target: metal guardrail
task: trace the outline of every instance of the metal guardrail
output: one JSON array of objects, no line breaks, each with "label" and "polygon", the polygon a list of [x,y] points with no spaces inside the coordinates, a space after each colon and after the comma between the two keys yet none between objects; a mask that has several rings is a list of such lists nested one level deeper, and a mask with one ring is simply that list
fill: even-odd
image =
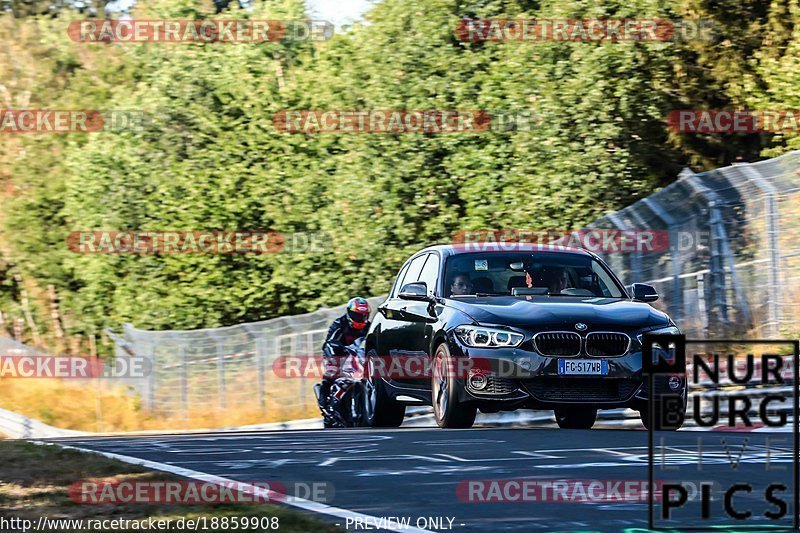
[{"label": "metal guardrail", "polygon": [[11,438],[22,438],[26,439],[39,438],[65,437],[85,435],[87,433],[78,431],[62,429],[47,425],[39,421],[11,411],[0,409],[0,434],[5,435]]},{"label": "metal guardrail", "polygon": [[661,230],[669,235],[669,249],[658,253],[639,251],[604,254],[616,272],[629,282],[654,284],[663,298],[654,305],[669,312],[687,334],[695,338],[727,338],[753,332],[763,338],[777,338],[783,335],[795,336],[798,332],[797,320],[800,315],[800,226],[797,221],[800,217],[800,151],[793,151],[780,157],[751,164],[739,164],[698,174],[685,169],[678,180],[661,190],[619,211],[607,215],[589,224],[589,228],[616,230]]}]

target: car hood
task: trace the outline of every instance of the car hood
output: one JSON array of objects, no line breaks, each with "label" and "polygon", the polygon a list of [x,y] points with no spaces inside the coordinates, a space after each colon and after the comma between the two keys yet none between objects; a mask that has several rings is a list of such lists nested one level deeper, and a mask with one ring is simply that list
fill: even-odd
[{"label": "car hood", "polygon": [[607,329],[630,331],[647,327],[668,326],[670,322],[669,316],[645,303],[635,302],[626,299],[586,297],[587,298],[534,296],[530,297],[487,297],[455,299],[448,299],[446,304],[465,313],[481,324],[494,324],[528,329],[561,330],[574,331],[576,322],[588,325],[588,331]]}]

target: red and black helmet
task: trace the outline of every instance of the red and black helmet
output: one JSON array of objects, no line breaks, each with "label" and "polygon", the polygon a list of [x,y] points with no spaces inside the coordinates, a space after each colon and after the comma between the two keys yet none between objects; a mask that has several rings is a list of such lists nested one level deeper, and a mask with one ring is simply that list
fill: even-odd
[{"label": "red and black helmet", "polygon": [[370,306],[367,300],[361,297],[355,297],[350,300],[347,305],[346,312],[347,320],[353,328],[359,330],[364,328],[369,320],[370,312]]}]

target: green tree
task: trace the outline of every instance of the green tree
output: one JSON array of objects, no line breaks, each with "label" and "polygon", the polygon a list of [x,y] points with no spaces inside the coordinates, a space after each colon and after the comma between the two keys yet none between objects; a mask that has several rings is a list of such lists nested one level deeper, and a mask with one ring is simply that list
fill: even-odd
[{"label": "green tree", "polygon": [[[14,137],[0,149],[0,199],[0,249],[6,249],[6,263],[40,286],[56,284],[73,333],[87,333],[128,321],[154,329],[208,327],[261,319],[336,304],[355,294],[372,295],[384,293],[401,262],[415,249],[433,242],[449,242],[459,230],[483,228],[572,229],[643,197],[671,181],[685,164],[700,170],[797,148],[797,135],[695,135],[670,133],[664,121],[671,110],[737,107],[798,108],[798,0],[711,3],[699,0],[560,1],[554,0],[382,0],[369,11],[366,23],[321,44],[293,40],[258,44],[83,44],[68,40],[63,17],[26,19],[23,27],[9,15],[1,16],[0,98],[11,95],[8,107],[142,109],[152,120],[145,129],[82,135]],[[252,255],[77,255],[63,245],[70,231],[99,230],[213,230],[258,229],[286,232],[323,232],[331,236],[327,253]],[[488,18],[705,18],[714,22],[714,39],[661,42],[463,42],[456,37],[456,25],[464,16]],[[532,117],[530,123],[515,130],[443,134],[294,134],[282,132],[272,121],[280,110],[475,110]],[[215,3],[190,0],[160,0],[137,4],[135,17],[146,19],[220,18],[301,19],[305,14],[302,0],[255,1],[242,10],[232,1],[218,15]],[[17,309],[18,291],[0,264],[0,308]]]}]

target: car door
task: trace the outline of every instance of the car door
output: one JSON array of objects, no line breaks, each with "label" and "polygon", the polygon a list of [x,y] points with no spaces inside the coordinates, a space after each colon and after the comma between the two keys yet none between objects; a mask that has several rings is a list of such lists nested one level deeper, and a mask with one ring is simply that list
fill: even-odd
[{"label": "car door", "polygon": [[[399,343],[402,349],[397,351],[404,351],[414,356],[419,357],[426,361],[429,356],[430,343],[433,332],[433,326],[436,321],[435,307],[429,302],[410,300],[400,300],[406,303],[401,308],[400,321],[404,322],[404,326],[399,331],[400,338]],[[428,296],[437,296],[440,260],[438,252],[430,252],[416,281],[425,282],[428,289]],[[408,380],[409,383],[426,388],[430,387],[430,376],[419,376],[421,377]],[[404,284],[410,281],[404,280]]]},{"label": "car door", "polygon": [[378,309],[382,316],[378,338],[377,348],[379,356],[394,356],[407,353],[408,348],[406,338],[408,334],[407,329],[411,323],[407,318],[406,313],[409,301],[402,300],[397,297],[403,286],[418,279],[427,258],[427,252],[411,259],[401,271],[389,297]]},{"label": "car door", "polygon": [[[402,309],[402,319],[410,323],[407,329],[408,335],[402,342],[415,352],[427,354],[432,330],[431,324],[435,321],[435,315],[432,311],[433,307],[430,302],[406,300],[406,304]],[[428,256],[424,265],[418,277],[417,282],[425,282],[428,289],[428,295],[434,297],[437,293],[437,285],[440,260],[438,253],[432,252]]]}]

